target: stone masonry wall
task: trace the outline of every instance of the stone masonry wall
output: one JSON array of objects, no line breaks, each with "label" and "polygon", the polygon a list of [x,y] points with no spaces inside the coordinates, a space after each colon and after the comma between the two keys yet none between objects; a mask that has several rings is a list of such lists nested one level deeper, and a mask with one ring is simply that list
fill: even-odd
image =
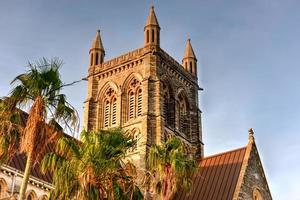
[{"label": "stone masonry wall", "polygon": [[253,192],[255,188],[261,193],[263,200],[272,200],[271,194],[264,174],[262,165],[255,145],[254,145],[249,158],[248,164],[239,193],[238,198],[238,200],[254,200],[253,197]]}]

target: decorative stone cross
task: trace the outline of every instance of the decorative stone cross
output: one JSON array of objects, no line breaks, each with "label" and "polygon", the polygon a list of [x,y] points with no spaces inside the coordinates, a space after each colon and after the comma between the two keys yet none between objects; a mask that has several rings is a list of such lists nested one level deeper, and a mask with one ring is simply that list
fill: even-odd
[{"label": "decorative stone cross", "polygon": [[114,93],[114,90],[111,88],[109,88],[108,92],[107,90],[107,95],[110,96]]},{"label": "decorative stone cross", "polygon": [[131,82],[131,86],[136,87],[136,86],[138,83],[137,79],[134,79],[132,83]]}]

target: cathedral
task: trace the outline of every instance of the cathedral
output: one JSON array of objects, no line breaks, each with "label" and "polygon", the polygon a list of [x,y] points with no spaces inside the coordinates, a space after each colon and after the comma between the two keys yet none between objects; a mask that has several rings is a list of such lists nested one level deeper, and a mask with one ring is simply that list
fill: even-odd
[{"label": "cathedral", "polygon": [[[160,47],[160,27],[153,7],[151,7],[144,29],[144,43],[142,47],[119,56],[110,60],[105,60],[105,51],[99,29],[97,32],[89,51],[88,76],[84,79],[88,81],[87,97],[84,103],[84,128],[90,131],[95,130],[119,127],[136,138],[137,144],[129,153],[130,158],[140,170],[146,169],[146,158],[150,147],[154,144],[159,144],[165,141],[169,137],[178,137],[184,144],[190,156],[198,160],[200,169],[193,177],[193,186],[191,192],[178,191],[174,199],[227,200],[271,200],[272,198],[255,142],[253,129],[249,129],[249,139],[247,145],[241,148],[209,156],[204,156],[204,145],[202,137],[201,110],[200,110],[198,94],[202,89],[198,84],[197,71],[197,59],[192,47],[191,41],[188,37],[181,64]],[[0,176],[0,199],[13,199],[19,189],[25,164],[24,156],[17,155],[7,164],[2,166]],[[31,171],[30,181],[28,185],[27,200],[34,200],[46,199],[48,193],[53,186],[51,182],[51,174],[42,175],[39,171],[39,167],[35,166]]]}]

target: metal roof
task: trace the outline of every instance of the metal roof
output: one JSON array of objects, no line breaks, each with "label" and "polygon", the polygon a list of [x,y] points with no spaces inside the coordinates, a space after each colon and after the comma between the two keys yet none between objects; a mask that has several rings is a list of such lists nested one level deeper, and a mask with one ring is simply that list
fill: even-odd
[{"label": "metal roof", "polygon": [[233,196],[237,183],[240,173],[246,150],[246,146],[238,149],[226,152],[203,158],[199,164],[199,171],[194,175],[192,188],[190,192],[187,192],[183,190],[179,190],[173,199],[175,200],[232,200]]}]

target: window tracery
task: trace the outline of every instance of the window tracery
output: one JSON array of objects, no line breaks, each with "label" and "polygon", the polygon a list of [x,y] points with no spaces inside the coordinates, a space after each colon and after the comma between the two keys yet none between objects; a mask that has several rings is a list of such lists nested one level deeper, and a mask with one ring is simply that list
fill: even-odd
[{"label": "window tracery", "polygon": [[117,123],[117,98],[116,91],[115,91],[111,88],[109,88],[105,93],[103,100],[103,127],[107,127],[116,125]]}]

